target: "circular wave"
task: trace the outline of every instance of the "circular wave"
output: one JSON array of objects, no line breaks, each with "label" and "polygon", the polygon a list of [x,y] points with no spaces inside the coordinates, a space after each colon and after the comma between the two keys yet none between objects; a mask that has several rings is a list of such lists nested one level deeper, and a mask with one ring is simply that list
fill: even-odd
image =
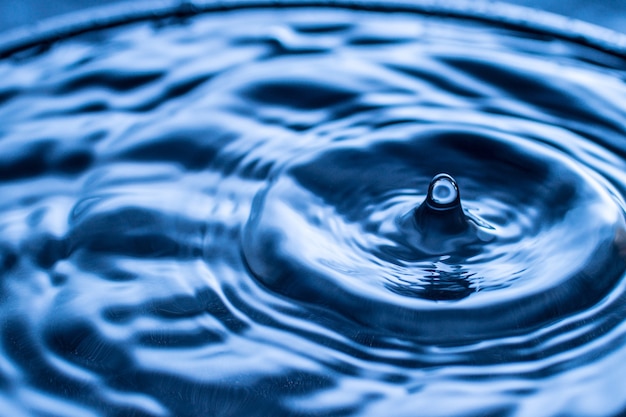
[{"label": "circular wave", "polygon": [[[258,279],[271,290],[305,302],[319,303],[369,325],[429,343],[452,344],[523,334],[593,305],[603,298],[623,275],[625,264],[614,238],[624,230],[622,209],[605,184],[599,183],[582,168],[552,149],[518,138],[511,138],[466,127],[446,126],[415,127],[408,123],[352,140],[341,141],[290,164],[257,196],[241,242],[249,266]],[[454,170],[463,193],[463,202],[474,228],[466,233],[434,233],[418,226],[412,212],[423,201],[429,179],[443,167]],[[512,304],[526,306],[513,314],[508,313]]]},{"label": "circular wave", "polygon": [[[626,227],[625,223],[626,167],[626,62],[620,48],[590,37],[580,41],[561,30],[547,30],[468,11],[397,3],[260,4],[230,2],[137,15],[128,21],[102,20],[89,30],[79,23],[42,48],[37,38],[1,45],[0,82],[0,225],[0,408],[15,415],[118,415],[163,416],[232,415],[349,416],[415,415],[612,416],[626,410],[626,396],[620,390],[626,359]],[[451,178],[434,197],[428,186],[437,174],[448,173],[458,188],[450,195]],[[432,211],[436,208],[456,207],[454,216]]]}]

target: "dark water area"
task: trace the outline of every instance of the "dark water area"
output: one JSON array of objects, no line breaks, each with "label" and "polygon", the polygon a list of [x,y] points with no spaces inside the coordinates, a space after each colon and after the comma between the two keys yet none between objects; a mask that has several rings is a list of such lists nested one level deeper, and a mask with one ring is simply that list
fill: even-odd
[{"label": "dark water area", "polygon": [[419,13],[313,7],[237,10],[144,21],[72,37],[46,47],[22,51],[0,61],[0,416],[616,416],[626,414],[626,203],[626,56],[579,42],[487,22]]}]

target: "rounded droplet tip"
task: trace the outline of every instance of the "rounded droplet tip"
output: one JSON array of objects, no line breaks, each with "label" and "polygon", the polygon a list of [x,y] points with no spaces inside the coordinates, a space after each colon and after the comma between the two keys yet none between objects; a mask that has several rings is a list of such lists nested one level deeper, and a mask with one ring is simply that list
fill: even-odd
[{"label": "rounded droplet tip", "polygon": [[432,179],[429,187],[427,200],[430,205],[436,208],[447,208],[458,204],[460,200],[458,187],[455,180],[448,174],[443,173],[437,175]]}]

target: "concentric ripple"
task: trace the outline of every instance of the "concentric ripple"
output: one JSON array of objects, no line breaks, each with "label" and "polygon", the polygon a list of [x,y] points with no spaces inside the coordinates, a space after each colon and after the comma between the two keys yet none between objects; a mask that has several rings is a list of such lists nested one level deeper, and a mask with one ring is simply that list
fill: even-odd
[{"label": "concentric ripple", "polygon": [[[410,338],[441,344],[473,341],[524,333],[599,302],[622,276],[625,265],[614,237],[624,231],[623,212],[607,184],[598,183],[583,167],[555,151],[529,141],[466,126],[415,127],[410,124],[381,129],[352,141],[340,141],[288,165],[257,197],[243,237],[243,250],[251,270],[269,289],[302,301],[319,303],[375,327],[383,328]],[[454,169],[463,192],[463,202],[473,229],[462,233],[432,233],[427,224],[419,228],[413,212],[424,199],[430,177],[444,166]],[[522,304],[526,307],[512,315],[509,311],[511,304]],[[452,299],[455,303],[432,303]]]},{"label": "concentric ripple", "polygon": [[[541,30],[526,31],[510,19],[506,25],[474,13],[472,20],[425,2],[363,3],[338,1],[319,6],[281,2],[256,6],[228,0],[212,7],[207,2],[115,26],[85,33],[10,54],[0,64],[0,415],[15,416],[449,416],[617,416],[626,413],[626,221],[626,58],[616,50]],[[430,209],[453,207],[452,216]],[[431,201],[424,205],[432,178]]]}]

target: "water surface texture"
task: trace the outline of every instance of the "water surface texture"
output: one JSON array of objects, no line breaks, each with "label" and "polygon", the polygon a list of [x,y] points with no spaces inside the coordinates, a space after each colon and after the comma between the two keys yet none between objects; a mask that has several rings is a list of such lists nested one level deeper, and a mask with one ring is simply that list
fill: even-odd
[{"label": "water surface texture", "polygon": [[[237,10],[131,24],[79,36],[0,60],[0,414],[4,416],[509,416],[616,416],[626,412],[626,230],[624,218],[626,187],[626,62],[624,57],[570,41],[486,23],[432,15],[323,8]],[[457,180],[464,228],[452,228],[419,210],[434,175],[447,173]]]}]

